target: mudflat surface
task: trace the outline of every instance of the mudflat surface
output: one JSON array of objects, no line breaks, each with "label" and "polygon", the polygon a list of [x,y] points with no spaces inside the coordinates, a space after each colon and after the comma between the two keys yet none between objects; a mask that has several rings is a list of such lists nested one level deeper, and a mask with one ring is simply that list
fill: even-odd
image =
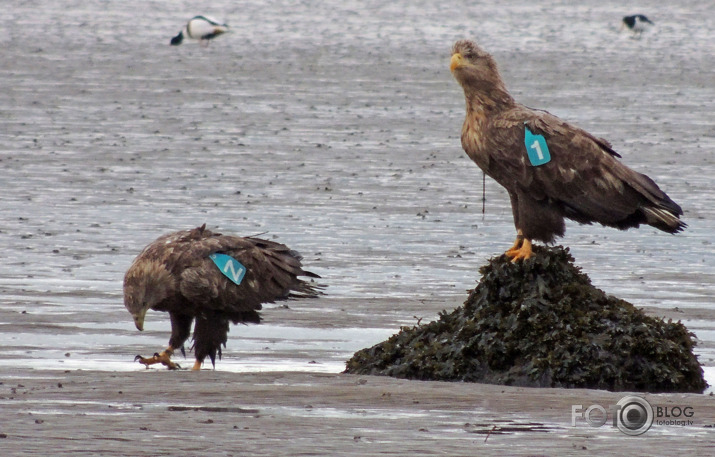
[{"label": "mudflat surface", "polygon": [[237,374],[218,371],[186,372],[146,370],[126,373],[72,371],[64,374],[61,381],[46,372],[4,384],[2,402],[4,455],[172,455],[395,455],[579,455],[641,453],[646,445],[648,455],[711,455],[713,447],[712,425],[715,421],[715,400],[706,395],[646,395],[646,399],[655,407],[692,406],[693,426],[654,426],[641,437],[628,437],[610,425],[592,429],[581,419],[571,426],[572,405],[582,405],[582,411],[595,403],[609,409],[625,394],[586,390],[530,389],[478,384],[409,381],[383,377],[287,372]]},{"label": "mudflat surface", "polygon": [[[464,97],[447,69],[453,41],[471,37],[495,55],[512,95],[529,106],[545,109],[611,141],[625,163],[653,178],[684,210],[689,229],[675,237],[647,228],[627,232],[570,224],[563,242],[597,286],[656,315],[683,321],[698,339],[697,353],[711,384],[715,383],[715,217],[712,172],[715,161],[715,59],[715,12],[704,2],[642,2],[639,12],[624,8],[620,2],[587,2],[576,6],[555,2],[444,3],[427,1],[345,2],[328,7],[321,2],[215,2],[198,12],[193,2],[53,2],[39,0],[14,3],[2,18],[0,82],[0,180],[3,192],[0,208],[0,352],[0,444],[4,455],[475,455],[562,455],[607,452],[711,455],[715,404],[709,395],[645,395],[654,406],[693,406],[692,425],[655,424],[642,438],[629,438],[610,425],[596,428],[571,420],[572,405],[613,405],[626,394],[584,390],[524,389],[484,385],[420,382],[339,374],[352,352],[383,340],[400,328],[461,304],[487,258],[505,251],[515,236],[507,195],[488,180],[486,214],[481,215],[481,172],[464,154],[459,143]],[[136,254],[160,234],[205,224],[224,233],[263,234],[301,251],[307,268],[323,276],[327,295],[318,300],[266,306],[263,325],[233,327],[217,371],[175,372],[142,369],[131,359],[164,348],[169,334],[168,316],[150,312],[144,333],[136,332],[122,303],[121,278]],[[193,42],[171,48],[168,41],[194,14],[209,14],[228,22],[234,31],[203,48]],[[657,26],[638,40],[619,30],[621,16],[638,12],[648,15]]]}]

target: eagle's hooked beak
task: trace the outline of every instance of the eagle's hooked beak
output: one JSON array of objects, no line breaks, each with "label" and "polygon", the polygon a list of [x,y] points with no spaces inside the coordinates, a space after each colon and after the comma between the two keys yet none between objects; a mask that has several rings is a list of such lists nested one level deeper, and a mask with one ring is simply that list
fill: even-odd
[{"label": "eagle's hooked beak", "polygon": [[134,314],[133,315],[134,322],[136,327],[139,331],[143,331],[144,322],[145,316],[147,311],[146,308],[142,308],[141,310]]},{"label": "eagle's hooked beak", "polygon": [[459,67],[463,66],[465,64],[463,56],[458,52],[454,54],[453,54],[451,58],[450,65],[450,70],[453,72]]}]

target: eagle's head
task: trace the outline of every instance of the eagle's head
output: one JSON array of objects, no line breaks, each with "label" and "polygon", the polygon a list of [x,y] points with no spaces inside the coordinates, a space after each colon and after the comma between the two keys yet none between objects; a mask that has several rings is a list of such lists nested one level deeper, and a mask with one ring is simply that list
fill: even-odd
[{"label": "eagle's head", "polygon": [[127,272],[124,279],[124,305],[132,315],[137,329],[142,331],[145,317],[147,310],[157,305],[168,297],[172,289],[173,279],[170,272],[166,269],[164,265],[158,262],[144,260],[135,262]]},{"label": "eagle's head", "polygon": [[476,97],[480,103],[489,105],[495,102],[506,103],[514,101],[508,93],[499,73],[496,62],[490,54],[485,51],[472,41],[468,40],[460,40],[455,43],[452,49],[450,68],[453,75],[462,87],[468,100]]},{"label": "eagle's head", "polygon": [[485,65],[495,66],[492,56],[481,48],[475,43],[469,40],[459,40],[452,46],[452,56],[450,64],[450,68],[453,73],[457,69],[470,65],[474,67]]}]

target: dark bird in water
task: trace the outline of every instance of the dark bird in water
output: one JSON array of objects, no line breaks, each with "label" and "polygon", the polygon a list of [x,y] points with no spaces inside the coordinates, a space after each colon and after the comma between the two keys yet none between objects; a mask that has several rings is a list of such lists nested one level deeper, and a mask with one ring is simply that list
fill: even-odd
[{"label": "dark bird in water", "polygon": [[170,44],[173,45],[181,45],[184,39],[189,39],[198,40],[201,45],[205,47],[208,46],[209,41],[222,34],[226,33],[229,29],[226,24],[222,24],[213,19],[206,16],[196,16],[191,18],[179,34],[172,38]]},{"label": "dark bird in water", "polygon": [[226,345],[229,323],[259,323],[262,304],[292,298],[313,298],[319,295],[321,286],[298,278],[301,276],[319,278],[316,274],[303,270],[300,255],[282,244],[257,238],[222,235],[206,229],[204,225],[198,228],[166,234],[147,246],[132,263],[124,278],[124,304],[132,315],[137,329],[142,331],[147,310],[151,309],[170,313],[172,333],[167,348],[151,357],[136,356],[136,360],[145,365],[161,363],[171,369],[181,368],[169,359],[177,348],[185,355],[184,343],[188,338],[194,320],[193,347],[196,359],[193,369],[198,371],[208,355],[214,367],[216,354],[221,358],[221,347]]},{"label": "dark bird in water", "polygon": [[647,29],[655,24],[645,16],[641,14],[637,15],[632,15],[623,17],[622,22],[622,27],[626,27],[637,35],[641,34]]},{"label": "dark bird in water", "polygon": [[463,88],[466,101],[466,115],[461,134],[462,145],[467,154],[483,171],[506,189],[510,197],[517,237],[515,243],[505,254],[514,260],[527,259],[532,255],[532,240],[550,243],[565,234],[564,217],[583,224],[598,223],[623,230],[646,224],[669,233],[679,232],[687,226],[678,217],[684,213],[650,178],[631,169],[618,160],[619,156],[608,142],[564,121],[545,111],[532,109],[516,102],[506,89],[493,57],[471,41],[461,40],[453,46],[450,67],[453,75]]}]

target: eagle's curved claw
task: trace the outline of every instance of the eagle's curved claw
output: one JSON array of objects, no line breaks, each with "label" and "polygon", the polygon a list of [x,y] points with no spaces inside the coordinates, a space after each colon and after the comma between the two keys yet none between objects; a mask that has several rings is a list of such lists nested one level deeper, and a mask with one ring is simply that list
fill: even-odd
[{"label": "eagle's curved claw", "polygon": [[529,258],[533,255],[532,248],[532,244],[530,240],[526,238],[521,237],[520,239],[518,236],[514,246],[505,252],[505,256],[506,255],[511,258],[511,262],[516,262],[519,260],[525,260]]},{"label": "eagle's curved claw", "polygon": [[137,355],[134,360],[146,366],[147,369],[149,365],[160,363],[166,366],[169,370],[181,369],[180,365],[175,363],[170,360],[171,355],[173,354],[173,350],[168,349],[160,353],[156,353],[151,357],[145,358],[140,355]]}]

